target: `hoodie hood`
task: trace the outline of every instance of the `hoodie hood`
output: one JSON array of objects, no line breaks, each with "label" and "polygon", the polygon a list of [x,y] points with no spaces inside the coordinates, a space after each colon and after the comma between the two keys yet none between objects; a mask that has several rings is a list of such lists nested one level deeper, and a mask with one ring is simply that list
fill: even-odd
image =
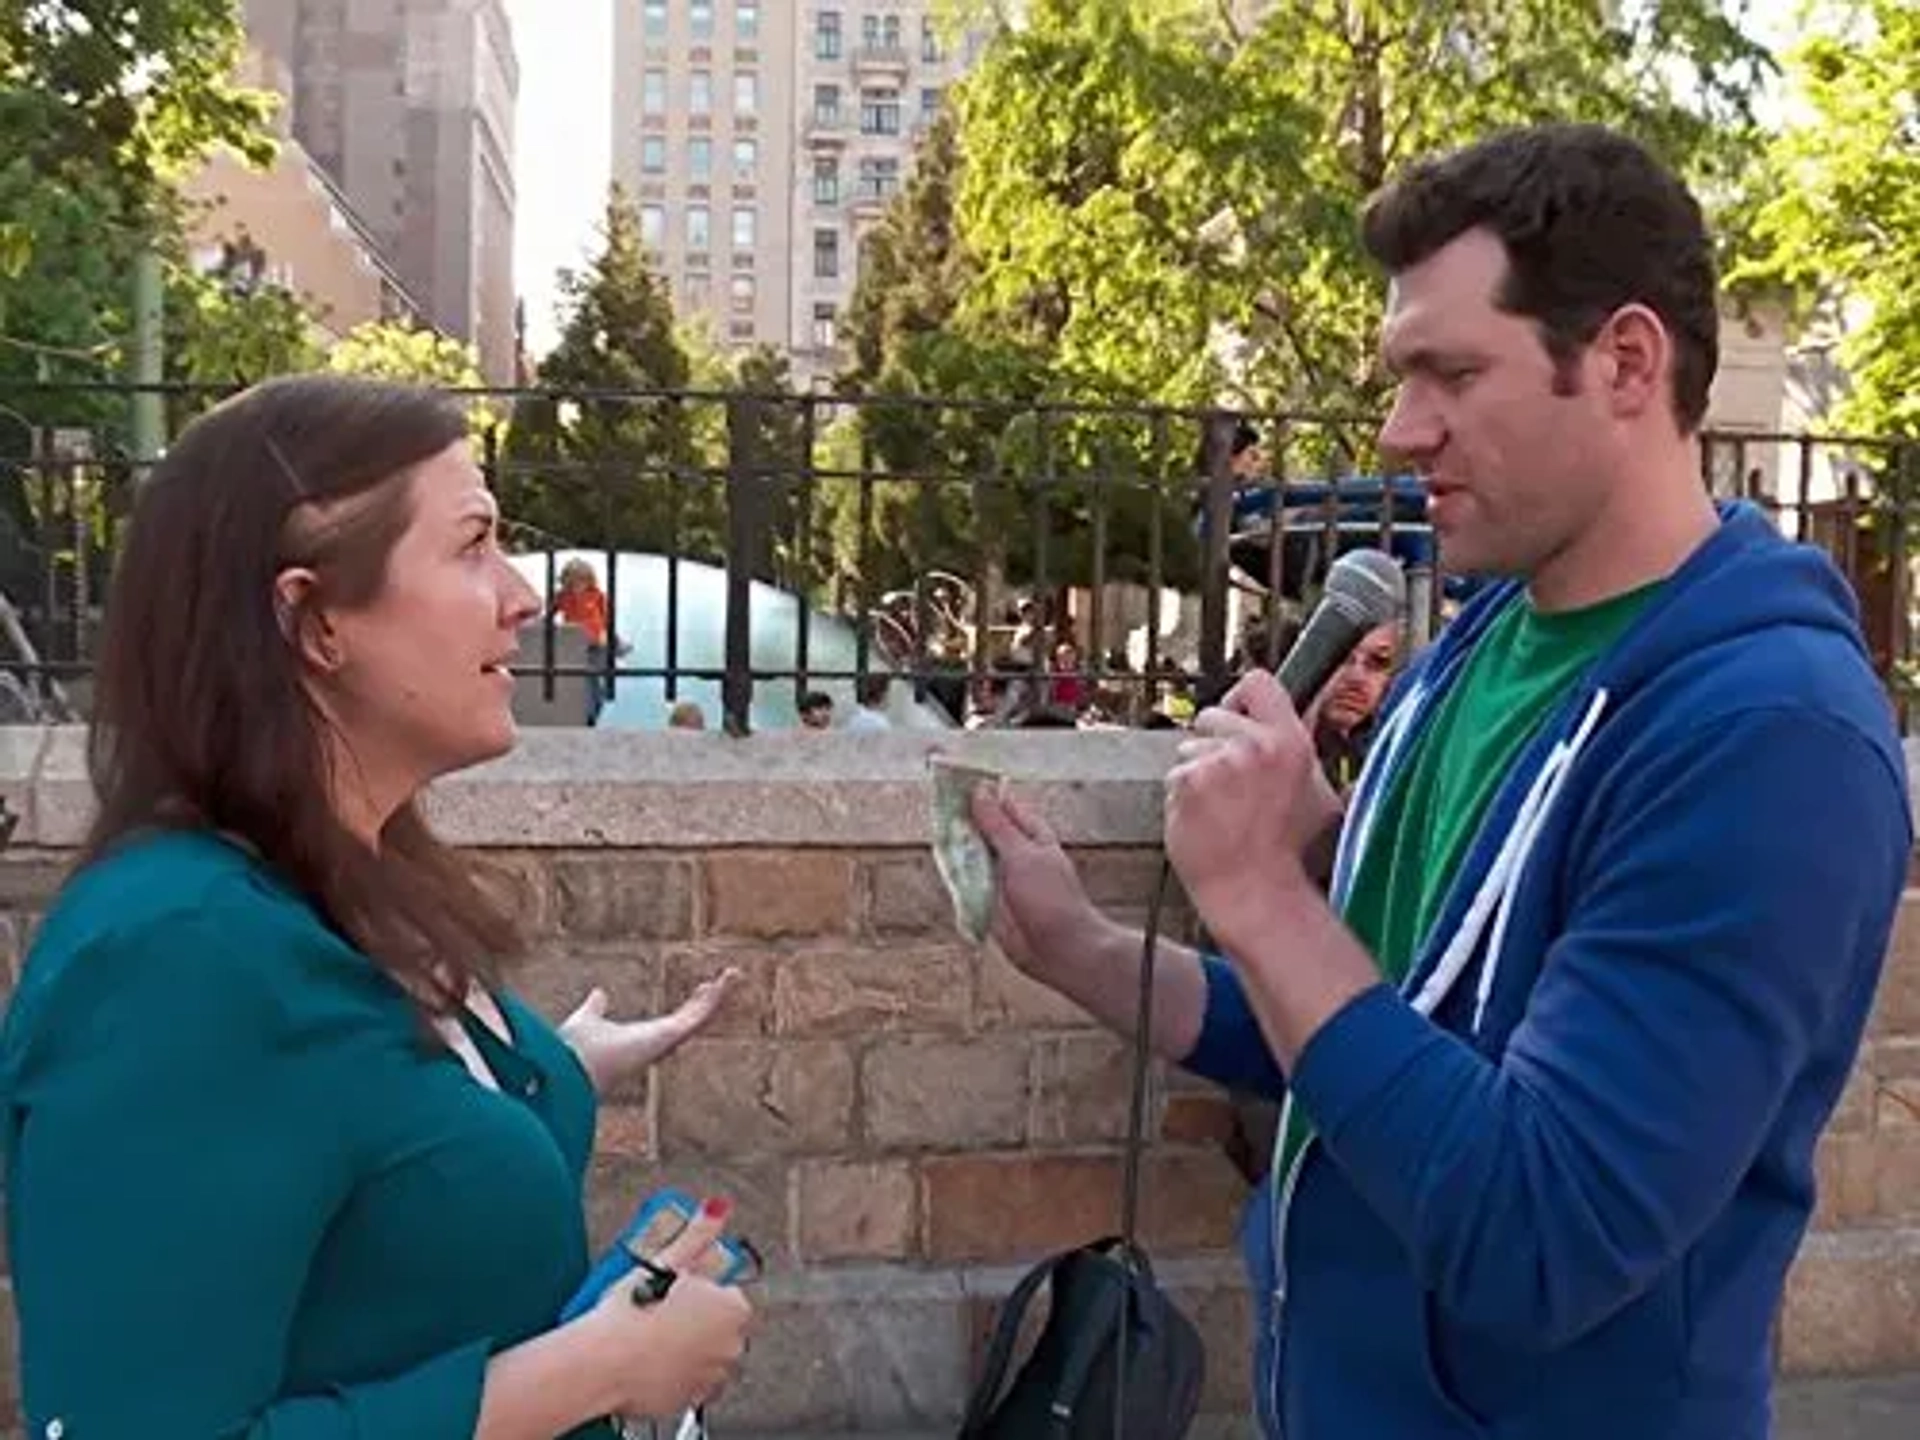
[{"label": "hoodie hood", "polygon": [[[1763,511],[1747,501],[1721,503],[1721,525],[1671,576],[1589,678],[1586,690],[1606,689],[1610,711],[1678,663],[1695,664],[1706,651],[1764,630],[1802,629],[1827,632],[1866,659],[1860,640],[1858,606],[1850,586],[1821,549],[1784,538]],[[1524,582],[1506,580],[1481,592],[1462,612],[1408,685],[1441,684],[1506,606],[1523,600]]]}]

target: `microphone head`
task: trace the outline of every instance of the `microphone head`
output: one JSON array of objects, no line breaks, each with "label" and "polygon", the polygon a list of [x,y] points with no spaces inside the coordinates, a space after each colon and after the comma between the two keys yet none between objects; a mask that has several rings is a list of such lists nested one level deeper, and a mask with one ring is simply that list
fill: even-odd
[{"label": "microphone head", "polygon": [[1331,565],[1324,587],[1323,602],[1336,606],[1355,623],[1369,629],[1400,620],[1406,605],[1406,580],[1400,565],[1382,550],[1371,548],[1360,548],[1343,553]]}]

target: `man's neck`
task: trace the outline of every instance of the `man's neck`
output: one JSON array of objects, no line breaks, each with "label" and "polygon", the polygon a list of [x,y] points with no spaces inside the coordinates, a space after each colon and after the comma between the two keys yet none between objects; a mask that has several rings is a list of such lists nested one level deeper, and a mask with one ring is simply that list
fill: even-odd
[{"label": "man's neck", "polygon": [[1537,610],[1550,613],[1583,609],[1661,580],[1673,574],[1716,530],[1720,521],[1713,501],[1700,480],[1693,446],[1674,451],[1657,471],[1642,472],[1633,484],[1618,486],[1611,501],[1584,534],[1530,576],[1527,592]]}]

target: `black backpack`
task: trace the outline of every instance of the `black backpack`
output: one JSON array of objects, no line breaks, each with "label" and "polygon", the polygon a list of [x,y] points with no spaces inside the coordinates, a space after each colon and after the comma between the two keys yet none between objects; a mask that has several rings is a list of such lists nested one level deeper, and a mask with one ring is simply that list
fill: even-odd
[{"label": "black backpack", "polygon": [[[961,1440],[1183,1440],[1198,1410],[1205,1372],[1204,1346],[1196,1329],[1156,1283],[1148,1255],[1135,1239],[1149,1059],[1154,945],[1170,871],[1164,863],[1148,919],[1141,969],[1141,991],[1132,1059],[1132,1095],[1122,1199],[1122,1233],[1051,1257],[1027,1272],[1002,1307],[960,1432]],[[1006,1379],[1021,1326],[1043,1286],[1051,1287],[1051,1306],[1043,1331],[1009,1386]]]}]

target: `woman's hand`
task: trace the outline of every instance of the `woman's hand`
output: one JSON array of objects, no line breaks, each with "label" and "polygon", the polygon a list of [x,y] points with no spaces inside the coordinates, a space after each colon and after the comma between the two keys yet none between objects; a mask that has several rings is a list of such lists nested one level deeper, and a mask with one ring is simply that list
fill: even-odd
[{"label": "woman's hand", "polygon": [[559,1028],[559,1032],[575,1052],[598,1092],[604,1095],[613,1087],[633,1078],[672,1053],[709,1024],[741,977],[739,970],[731,967],[699,985],[679,1007],[667,1015],[630,1021],[619,1021],[608,1016],[608,995],[597,986]]},{"label": "woman's hand", "polygon": [[709,1207],[653,1259],[679,1276],[662,1301],[643,1306],[633,1304],[631,1281],[614,1284],[582,1321],[597,1328],[600,1352],[612,1378],[613,1413],[629,1417],[669,1417],[708,1401],[726,1382],[744,1354],[753,1307],[738,1287],[718,1285],[695,1273],[724,1228],[726,1209]]}]

